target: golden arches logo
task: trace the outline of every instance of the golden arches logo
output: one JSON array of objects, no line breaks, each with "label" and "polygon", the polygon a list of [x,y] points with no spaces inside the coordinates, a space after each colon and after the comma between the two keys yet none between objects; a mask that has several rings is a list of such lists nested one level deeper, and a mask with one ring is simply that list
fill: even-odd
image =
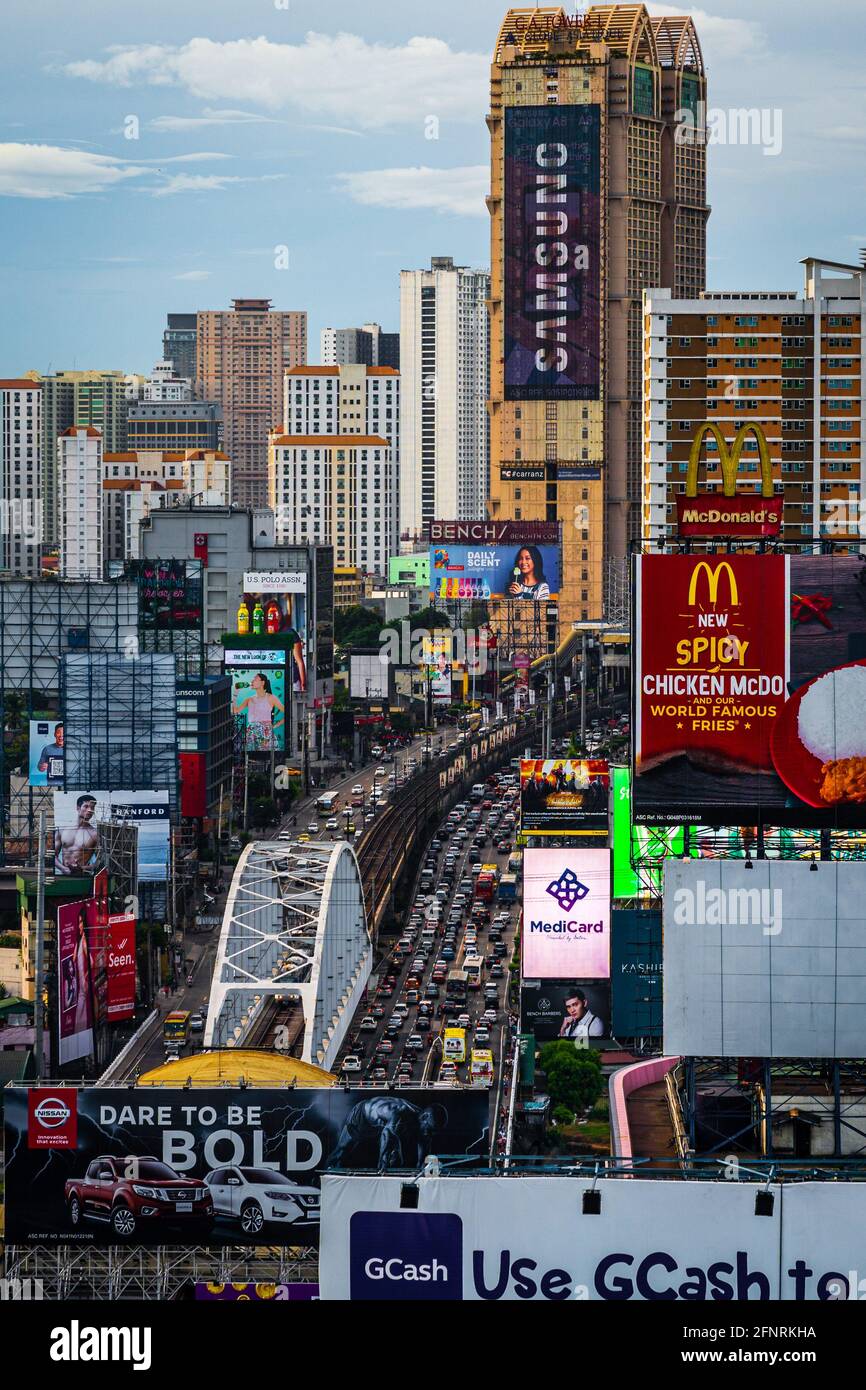
[{"label": "golden arches logo", "polygon": [[699,427],[692,442],[689,456],[685,492],[688,497],[697,497],[698,475],[701,448],[705,434],[711,434],[718,448],[723,484],[723,496],[730,498],[736,496],[736,485],[740,459],[746,437],[751,433],[757,442],[762,482],[761,496],[769,500],[774,497],[772,471],[767,440],[760,425],[754,422],[743,424],[738,430],[730,450],[716,422],[705,421]]},{"label": "golden arches logo", "polygon": [[698,577],[702,572],[706,572],[709,601],[715,606],[718,602],[720,580],[723,573],[727,574],[729,590],[729,601],[732,606],[737,606],[739,602],[738,589],[733,569],[728,561],[721,561],[717,566],[712,566],[705,560],[701,560],[695,567],[691,576],[688,595],[688,605],[695,606],[697,594]]}]

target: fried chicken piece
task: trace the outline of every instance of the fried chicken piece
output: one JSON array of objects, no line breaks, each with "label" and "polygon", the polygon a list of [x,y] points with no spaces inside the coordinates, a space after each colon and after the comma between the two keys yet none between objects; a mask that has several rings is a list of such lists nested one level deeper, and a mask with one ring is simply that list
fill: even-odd
[{"label": "fried chicken piece", "polygon": [[866,758],[859,756],[825,762],[822,766],[823,779],[820,790],[821,799],[830,804],[836,804],[842,802],[866,802]]}]

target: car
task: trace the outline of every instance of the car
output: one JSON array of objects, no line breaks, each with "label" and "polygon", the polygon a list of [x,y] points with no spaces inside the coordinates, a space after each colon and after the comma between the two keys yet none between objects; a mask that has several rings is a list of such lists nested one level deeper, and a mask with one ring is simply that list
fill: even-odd
[{"label": "car", "polygon": [[318,834],[320,827],[318,821],[314,820],[308,823],[307,829],[310,834]]},{"label": "car", "polygon": [[408,990],[406,996],[407,1003],[411,1006],[417,1005],[419,1001],[419,993],[417,989],[413,988]]},{"label": "car", "polygon": [[399,1015],[394,1015],[388,1022],[385,1027],[385,1037],[392,1040],[398,1035],[403,1023],[403,1018]]},{"label": "car", "polygon": [[461,1013],[458,1018],[457,1023],[457,1027],[469,1028],[471,1023],[470,1015],[467,1013]]},{"label": "car", "polygon": [[451,945],[446,943],[443,947],[441,953],[443,958],[447,961],[453,961],[456,956],[455,948]]},{"label": "car", "polygon": [[383,1067],[375,1067],[371,1074],[371,1079],[375,1082],[382,1082],[387,1081],[387,1070]]},{"label": "car", "polygon": [[351,1054],[346,1056],[343,1060],[341,1067],[342,1072],[347,1073],[359,1073],[362,1069],[361,1059],[355,1054]]},{"label": "car", "polygon": [[377,1026],[375,1017],[371,1015],[367,1015],[362,1018],[358,1028],[362,1032],[376,1031]]},{"label": "car", "polygon": [[290,842],[293,838],[291,832],[287,831],[281,831],[278,835],[277,839],[281,842]]},{"label": "car", "polygon": [[394,1045],[392,1041],[386,1038],[382,1038],[377,1044],[375,1049],[376,1053],[386,1055],[392,1053]]},{"label": "car", "polygon": [[379,993],[385,997],[389,997],[393,994],[395,986],[390,983],[384,983],[380,988]]},{"label": "car", "polygon": [[108,1225],[113,1243],[127,1243],[145,1231],[161,1231],[168,1227],[183,1228],[190,1236],[210,1233],[214,1217],[214,1200],[206,1184],[199,1179],[184,1177],[153,1156],[99,1156],[91,1161],[82,1177],[66,1179],[64,1195],[70,1226],[79,1233],[85,1219]]},{"label": "car", "polygon": [[353,832],[353,841],[356,842],[363,838],[363,833],[360,829]]},{"label": "car", "polygon": [[393,1012],[395,1015],[399,1015],[404,1018],[408,1015],[408,1005],[404,1002],[400,1002],[394,1006]]},{"label": "car", "polygon": [[482,1017],[482,1021],[490,1025],[495,1024],[497,1016],[496,1010],[489,1008],[484,1011]]},{"label": "car", "polygon": [[502,941],[493,942],[492,949],[494,957],[500,959],[506,955],[507,951],[506,943]]},{"label": "car", "polygon": [[486,1027],[478,1026],[475,1031],[473,1040],[475,1045],[481,1046],[485,1046],[489,1043],[490,1039],[489,1031]]},{"label": "car", "polygon": [[375,818],[375,814],[372,812],[366,812],[364,819],[364,823],[367,824],[374,822]]},{"label": "car", "polygon": [[364,796],[364,787],[359,784],[352,787],[352,796]]},{"label": "car", "polygon": [[204,1016],[200,1010],[191,1015],[189,1022],[190,1033],[199,1033],[204,1030],[205,1022]]},{"label": "car", "polygon": [[492,979],[501,979],[504,974],[504,968],[500,961],[495,961],[490,968],[489,974]]},{"label": "car", "polygon": [[374,1018],[379,1019],[383,1018],[386,1011],[384,1005],[380,1004],[375,1004],[372,1008],[371,1012]]},{"label": "car", "polygon": [[297,837],[297,841],[301,843],[305,843],[310,841],[310,835],[305,832],[301,832]]},{"label": "car", "polygon": [[419,1017],[430,1016],[433,1011],[433,1002],[423,999],[419,1003],[418,1010]]},{"label": "car", "polygon": [[431,1028],[431,1020],[429,1016],[421,1015],[416,1022],[416,1027],[419,1032],[429,1032]]},{"label": "car", "polygon": [[335,817],[330,817],[326,822],[326,829],[330,831],[339,830],[339,820]]},{"label": "car", "polygon": [[424,1047],[423,1039],[419,1033],[415,1032],[407,1038],[404,1046],[407,1051],[421,1051]]}]

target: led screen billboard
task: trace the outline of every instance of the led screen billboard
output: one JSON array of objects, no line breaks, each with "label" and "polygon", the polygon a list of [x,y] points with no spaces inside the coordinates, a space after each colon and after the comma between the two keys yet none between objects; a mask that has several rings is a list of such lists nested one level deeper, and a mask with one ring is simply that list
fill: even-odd
[{"label": "led screen billboard", "polygon": [[140,620],[143,628],[150,630],[195,630],[202,625],[202,565],[200,560],[162,559],[134,559],[127,562],[127,574],[138,583]]},{"label": "led screen billboard", "polygon": [[565,981],[525,981],[521,990],[521,1030],[534,1033],[537,1042],[561,1039],[572,1040],[581,1043],[610,1037],[611,995],[610,981],[594,979]]},{"label": "led screen billboard", "polygon": [[613,910],[611,936],[611,983],[612,1031],[618,1038],[662,1037],[662,995],[663,973],[662,948],[662,915],[659,910]]},{"label": "led screen billboard", "polygon": [[558,544],[537,544],[533,542],[512,541],[501,544],[466,545],[450,543],[438,543],[430,551],[430,590],[437,597],[443,599],[484,600],[495,597],[519,601],[540,602],[558,598],[560,585],[560,560]]},{"label": "led screen billboard", "polygon": [[351,699],[372,700],[389,700],[389,675],[392,668],[388,661],[387,651],[377,650],[372,652],[363,652],[351,651],[349,658],[349,693]]},{"label": "led screen billboard", "polygon": [[4,1091],[6,1174],[6,1239],[17,1243],[174,1244],[241,1244],[314,1245],[318,1242],[320,1173],[325,1168],[418,1171],[429,1152],[486,1159],[489,1151],[489,1097],[485,1091],[412,1089],[395,1093],[337,1088],[176,1090],[160,1087],[132,1089],[61,1089],[47,1085]]},{"label": "led screen billboard", "polygon": [[57,909],[58,1021],[59,1064],[64,1065],[88,1056],[93,1050],[94,1005],[93,1000],[93,974],[87,926],[87,902],[62,903]]},{"label": "led screen billboard", "polygon": [[504,387],[506,400],[597,400],[600,392],[600,106],[589,104],[507,106],[505,112],[504,231],[505,270],[504,319]]},{"label": "led screen billboard", "polygon": [[170,817],[168,791],[117,791],[94,790],[80,793],[54,791],[54,870],[56,875],[74,875],[84,872],[96,872],[106,866],[106,853],[100,834],[100,825],[104,823],[123,823],[135,826],[138,832],[137,873],[139,882],[165,882],[168,876]]},{"label": "led screen billboard", "polygon": [[866,627],[861,561],[857,557],[765,554],[656,554],[637,557],[635,584],[635,675],[633,817],[636,823],[765,823],[776,826],[866,827]]},{"label": "led screen billboard", "polygon": [[664,1049],[670,1053],[698,1056],[844,1058],[866,1057],[866,940],[863,933],[864,864],[825,861],[815,866],[800,861],[754,860],[750,866],[742,862],[671,860],[664,869]]},{"label": "led screen billboard", "polygon": [[661,891],[662,869],[663,860],[670,855],[683,855],[685,836],[683,826],[639,826],[633,824],[631,816],[631,777],[629,769],[622,767],[611,768],[611,778],[613,894],[614,899],[631,898]]},{"label": "led screen billboard", "polygon": [[523,886],[522,973],[524,978],[564,980],[609,978],[610,892],[609,850],[603,849],[546,849],[526,848],[523,857]]},{"label": "led screen billboard", "polygon": [[536,835],[562,836],[567,835],[606,834],[608,827],[608,811],[610,776],[608,763],[604,760],[548,759],[522,759],[520,767],[521,804],[521,832]]},{"label": "led screen billboard", "polygon": [[32,787],[62,787],[64,781],[65,755],[63,722],[54,717],[42,719],[30,719],[29,724],[29,751],[28,784]]}]

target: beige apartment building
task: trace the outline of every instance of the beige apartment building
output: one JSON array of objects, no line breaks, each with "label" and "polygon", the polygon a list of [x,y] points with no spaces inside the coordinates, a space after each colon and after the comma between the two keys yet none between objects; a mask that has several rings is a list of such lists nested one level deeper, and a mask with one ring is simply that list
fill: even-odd
[{"label": "beige apartment building", "polygon": [[223,415],[222,448],[232,461],[233,501],[245,506],[259,507],[267,505],[268,434],[282,419],[283,382],[285,370],[306,363],[307,341],[307,312],[274,310],[268,299],[234,299],[230,310],[202,311],[197,314],[197,391],[202,400],[219,402]]},{"label": "beige apartment building", "polygon": [[[863,334],[865,268],[807,257],[802,291],[707,292],[694,299],[652,289],[644,298],[644,446],[642,536],[645,547],[655,548],[675,537],[677,528],[676,496],[685,492],[691,443],[704,420],[715,424],[729,451],[742,425],[757,424],[766,437],[775,493],[784,495],[782,540],[792,546],[810,548],[825,540],[860,545],[866,535],[861,476],[864,413]],[[720,491],[723,485],[719,444],[707,430],[701,448],[699,475],[701,491]],[[744,491],[761,489],[759,445],[751,433],[743,438],[737,487]]]},{"label": "beige apartment building", "polygon": [[490,514],[492,518],[560,521],[563,540],[563,582],[559,610],[561,632],[573,621],[606,617],[605,593],[618,588],[630,547],[641,535],[643,294],[648,287],[671,284],[679,296],[696,296],[705,283],[706,145],[680,136],[676,112],[697,113],[707,94],[698,36],[689,16],[652,18],[643,5],[593,5],[577,17],[560,8],[510,9],[496,41],[491,76],[491,259]]}]

